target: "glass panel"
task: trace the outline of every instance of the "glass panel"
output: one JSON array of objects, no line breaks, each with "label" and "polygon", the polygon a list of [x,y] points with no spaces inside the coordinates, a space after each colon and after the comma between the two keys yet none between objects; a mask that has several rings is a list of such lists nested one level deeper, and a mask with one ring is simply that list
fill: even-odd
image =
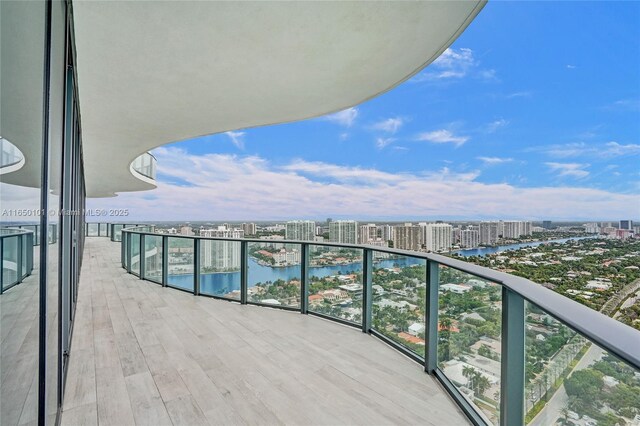
[{"label": "glass panel", "polygon": [[295,307],[300,307],[300,298],[301,272],[300,259],[301,249],[299,244],[283,244],[265,242],[263,243],[248,243],[249,252],[248,279],[248,301],[280,306]]},{"label": "glass panel", "polygon": [[89,223],[88,222],[87,227],[88,236],[98,236],[99,226],[99,224],[95,223]]},{"label": "glass panel", "polygon": [[337,248],[318,245],[309,245],[309,286],[308,307],[309,311],[320,313],[333,317],[343,319],[358,324],[362,324],[362,296],[363,292],[362,277],[363,266],[362,261],[364,251],[357,249]]},{"label": "glass panel", "polygon": [[17,282],[18,278],[18,236],[12,236],[8,237],[3,237],[2,258],[3,289],[6,289]]},{"label": "glass panel", "polygon": [[397,256],[378,252],[374,252],[374,267],[372,281],[373,306],[372,311],[372,326],[375,330],[424,358],[425,350],[425,330],[426,264],[425,260],[404,256]]},{"label": "glass panel", "polygon": [[241,243],[224,241],[201,240],[200,253],[200,293],[205,294],[240,300],[240,287]]},{"label": "glass panel", "polygon": [[122,238],[121,233],[122,235],[121,229],[122,231],[123,225],[121,224],[114,224],[113,227],[113,236],[112,234],[113,241],[121,241]]},{"label": "glass panel", "polygon": [[135,233],[130,233],[129,239],[130,261],[130,272],[135,273],[133,274],[139,275],[140,271],[140,235]]},{"label": "glass panel", "polygon": [[162,284],[162,261],[163,257],[162,246],[162,236],[145,235],[144,239],[145,251],[144,274],[144,278]]},{"label": "glass panel", "polygon": [[499,414],[501,367],[500,357],[501,351],[501,317],[502,305],[501,289],[499,285],[460,271],[440,265],[439,299],[438,350],[438,366],[461,393],[490,424],[499,424]]},{"label": "glass panel", "polygon": [[99,226],[99,235],[102,236],[107,236],[107,224],[105,223],[100,223]]},{"label": "glass panel", "polygon": [[189,238],[168,237],[168,281],[167,285],[191,291],[194,291],[194,240]]},{"label": "glass panel", "polygon": [[640,414],[640,370],[634,368],[621,361],[559,321],[549,315],[534,304],[526,303],[526,383],[525,402],[526,424],[538,425],[555,424],[596,425],[635,424],[636,415]]},{"label": "glass panel", "polygon": [[34,245],[39,245],[39,226],[35,225],[22,225],[21,228],[35,232],[34,233]]},{"label": "glass panel", "polygon": [[[33,224],[39,223],[42,196],[49,197],[39,186],[46,176],[41,176],[43,128],[43,87],[46,19],[48,5],[52,7],[55,16],[57,7],[43,1],[16,2],[0,1],[0,124],[0,137],[8,141],[25,155],[25,166],[17,171],[0,173],[0,207],[10,212],[2,214],[3,225],[14,225],[28,220]],[[0,425],[34,424],[38,422],[38,371],[40,336],[45,342],[47,351],[57,352],[57,347],[49,346],[49,341],[58,337],[57,328],[49,328],[50,323],[56,321],[56,316],[46,312],[47,328],[44,337],[39,334],[40,278],[49,286],[58,283],[57,274],[47,277],[47,268],[35,268],[32,275],[20,284],[0,296],[0,397]],[[17,236],[3,238],[4,248],[1,259],[3,286],[17,282]],[[57,374],[56,363],[47,358],[45,365]],[[51,151],[55,152],[55,128],[51,127]],[[47,377],[46,392],[58,396]],[[10,211],[14,209],[34,212],[28,217]],[[49,309],[57,309],[57,300],[53,299],[46,304]],[[51,75],[52,91],[56,91],[55,72]],[[56,42],[52,40],[52,56],[56,56]],[[58,100],[52,92],[51,110]],[[52,66],[57,65],[64,71],[64,64],[59,64],[52,59]],[[50,164],[56,158],[44,158]],[[51,413],[49,404],[44,413]],[[50,118],[55,121],[53,111]]]}]

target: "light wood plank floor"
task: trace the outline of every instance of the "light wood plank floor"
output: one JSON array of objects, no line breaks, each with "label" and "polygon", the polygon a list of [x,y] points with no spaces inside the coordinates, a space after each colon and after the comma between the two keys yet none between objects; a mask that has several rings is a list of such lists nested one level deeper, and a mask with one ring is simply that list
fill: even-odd
[{"label": "light wood plank floor", "polygon": [[301,425],[384,424],[467,425],[468,421],[435,380],[423,372],[421,367],[378,340],[349,327],[297,313],[237,304],[193,295],[140,280],[120,268],[120,245],[103,238],[87,238],[62,419],[62,425],[115,425],[286,424]]}]

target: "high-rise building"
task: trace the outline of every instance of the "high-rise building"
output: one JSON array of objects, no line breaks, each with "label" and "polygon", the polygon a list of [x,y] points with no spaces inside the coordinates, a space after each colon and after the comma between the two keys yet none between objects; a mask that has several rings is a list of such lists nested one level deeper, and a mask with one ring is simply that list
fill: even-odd
[{"label": "high-rise building", "polygon": [[243,232],[244,230],[244,235],[256,235],[257,231],[257,228],[255,223],[243,223],[242,226]]},{"label": "high-rise building", "polygon": [[378,228],[375,224],[372,223],[368,224],[359,226],[359,243],[363,244],[367,244],[378,239]]},{"label": "high-rise building", "polygon": [[357,238],[357,222],[352,220],[337,220],[329,223],[329,241],[334,242],[352,244],[356,244],[358,239]]},{"label": "high-rise building", "polygon": [[551,229],[551,224],[553,223],[549,220],[544,220],[542,223],[542,228],[547,229]]},{"label": "high-rise building", "polygon": [[531,222],[523,221],[502,221],[502,232],[501,234],[503,238],[518,238],[522,236],[527,236],[532,234],[531,226]]},{"label": "high-rise building", "polygon": [[633,221],[631,220],[620,220],[619,223],[619,229],[624,230],[633,230]]},{"label": "high-rise building", "polygon": [[388,241],[393,239],[393,226],[385,224],[386,225],[379,225],[378,228],[378,236],[384,240],[384,241]]},{"label": "high-rise building", "polygon": [[452,232],[453,228],[451,225],[444,223],[431,223],[421,228],[424,230],[424,246],[427,251],[436,252],[450,251],[452,244]]},{"label": "high-rise building", "polygon": [[467,229],[460,232],[460,243],[461,247],[466,248],[474,248],[479,246],[480,240],[480,236],[478,230]]},{"label": "high-rise building", "polygon": [[486,245],[493,245],[497,243],[499,232],[499,222],[481,222],[479,225],[479,229],[480,243]]},{"label": "high-rise building", "polygon": [[[206,268],[211,268],[217,270],[225,270],[236,269],[240,267],[241,257],[240,244],[236,242],[208,240],[201,240],[201,267]],[[244,238],[244,230],[240,229],[230,229],[223,225],[215,228],[200,230],[200,236],[204,237],[225,238],[234,238],[239,239]]]},{"label": "high-rise building", "polygon": [[297,220],[295,221],[288,221],[285,226],[285,239],[289,240],[310,241],[314,241],[316,233],[316,225],[314,221],[308,221]]},{"label": "high-rise building", "polygon": [[410,223],[406,223],[402,226],[393,226],[393,237],[394,247],[399,249],[419,251],[421,249],[422,241],[422,227]]}]

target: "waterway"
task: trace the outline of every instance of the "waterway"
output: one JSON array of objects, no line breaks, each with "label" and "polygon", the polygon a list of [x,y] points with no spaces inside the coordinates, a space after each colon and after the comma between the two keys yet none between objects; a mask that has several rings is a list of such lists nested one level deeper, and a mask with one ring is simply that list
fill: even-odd
[{"label": "waterway", "polygon": [[[249,259],[248,287],[252,287],[259,283],[274,282],[278,280],[288,281],[292,279],[300,279],[301,273],[300,265],[285,267],[272,267],[259,264],[253,257]],[[222,295],[240,289],[240,271],[236,272],[214,273],[205,273],[200,275],[200,288],[202,294]],[[592,237],[575,237],[569,238],[514,244],[492,247],[463,250],[455,252],[464,257],[473,256],[483,256],[490,254],[527,247],[533,247],[549,243],[564,243],[574,240],[579,240]],[[362,262],[353,264],[315,267],[310,267],[310,275],[321,278],[334,275],[346,274],[362,270]],[[379,260],[374,263],[376,268],[404,267],[419,264],[424,264],[424,260],[407,257]],[[168,275],[169,285],[193,291],[193,274]]]},{"label": "waterway", "polygon": [[475,256],[484,256],[489,254],[493,254],[510,250],[515,250],[527,247],[535,247],[543,244],[554,243],[564,243],[571,241],[593,238],[593,236],[587,236],[585,237],[577,237],[558,239],[543,241],[530,242],[506,245],[500,246],[469,249],[455,251],[454,253],[464,257]]},{"label": "waterway", "polygon": [[[254,286],[259,283],[274,282],[278,280],[288,281],[292,279],[301,279],[301,269],[300,265],[276,268],[259,264],[253,257],[249,259],[248,287]],[[240,289],[240,272],[214,273],[200,274],[200,289],[203,294],[223,295],[231,291]],[[361,262],[352,264],[315,267],[310,267],[310,275],[320,278],[335,275],[346,274],[363,270]],[[382,268],[403,267],[420,264],[424,264],[424,260],[406,257],[381,260],[374,262],[375,268]],[[193,290],[193,274],[185,275],[169,275],[168,280],[170,285],[186,289]]]}]

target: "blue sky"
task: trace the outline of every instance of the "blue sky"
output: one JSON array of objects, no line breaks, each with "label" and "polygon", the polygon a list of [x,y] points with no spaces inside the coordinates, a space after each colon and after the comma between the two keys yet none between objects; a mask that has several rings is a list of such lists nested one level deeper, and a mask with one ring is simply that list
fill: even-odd
[{"label": "blue sky", "polygon": [[[159,162],[159,188],[153,192],[122,195],[117,203],[132,205],[140,219],[229,220],[346,217],[361,219],[473,219],[510,218],[583,220],[640,217],[640,2],[489,2],[472,24],[436,62],[402,85],[366,103],[332,115],[301,122],[243,130],[189,140],[154,150]],[[150,200],[164,207],[161,212],[148,208]]]}]

